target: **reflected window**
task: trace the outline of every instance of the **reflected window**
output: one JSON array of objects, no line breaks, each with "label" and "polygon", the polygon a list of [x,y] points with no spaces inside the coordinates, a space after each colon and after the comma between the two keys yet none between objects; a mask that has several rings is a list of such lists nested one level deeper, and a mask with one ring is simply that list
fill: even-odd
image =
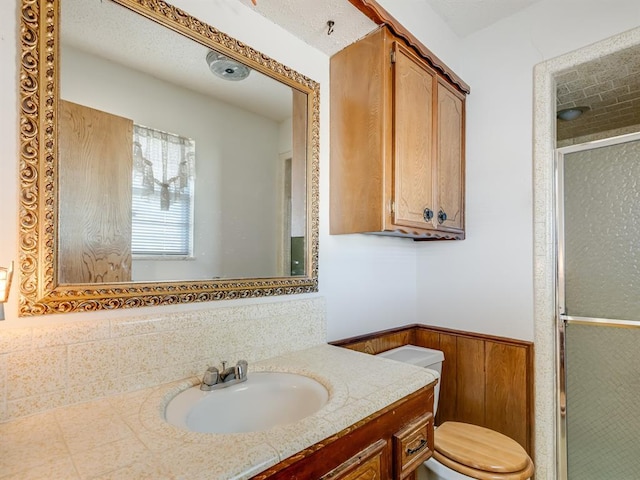
[{"label": "reflected window", "polygon": [[132,211],[132,255],[140,257],[177,257],[181,258],[193,256],[193,224],[195,143],[192,139],[134,124],[133,154]]}]

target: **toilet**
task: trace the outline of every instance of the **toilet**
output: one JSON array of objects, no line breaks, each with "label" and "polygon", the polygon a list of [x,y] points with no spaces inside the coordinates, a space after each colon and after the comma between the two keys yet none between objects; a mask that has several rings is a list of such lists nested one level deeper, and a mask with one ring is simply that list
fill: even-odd
[{"label": "toilet", "polygon": [[[434,442],[434,454],[418,472],[418,480],[528,480],[534,474],[534,464],[522,446],[512,439],[500,433],[480,426],[457,422],[448,421],[436,428]],[[406,345],[378,354],[379,356],[431,369],[441,375],[444,352],[411,345]],[[440,382],[434,387],[434,417],[438,407]]]}]

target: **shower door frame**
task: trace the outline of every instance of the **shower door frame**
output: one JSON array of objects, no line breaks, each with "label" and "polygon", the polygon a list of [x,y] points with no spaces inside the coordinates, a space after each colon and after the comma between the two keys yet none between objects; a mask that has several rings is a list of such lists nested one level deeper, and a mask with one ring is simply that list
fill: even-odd
[{"label": "shower door frame", "polygon": [[564,158],[566,154],[621,144],[640,140],[640,132],[628,134],[562,147],[556,149],[554,170],[555,178],[554,198],[555,208],[554,218],[556,271],[556,393],[557,459],[557,468],[558,480],[568,480],[568,446],[566,409],[567,405],[566,378],[566,328],[567,324],[598,325],[604,325],[612,327],[640,328],[640,322],[636,321],[587,317],[571,316],[566,314],[565,294],[564,215]]}]

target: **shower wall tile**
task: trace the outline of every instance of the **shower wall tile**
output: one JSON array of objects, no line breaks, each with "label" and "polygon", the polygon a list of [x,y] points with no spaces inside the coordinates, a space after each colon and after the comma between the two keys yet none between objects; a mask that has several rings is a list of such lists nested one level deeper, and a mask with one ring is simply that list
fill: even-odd
[{"label": "shower wall tile", "polygon": [[199,377],[207,366],[220,364],[222,360],[233,362],[241,358],[254,362],[326,342],[325,302],[321,297],[207,309],[166,314],[136,315],[112,319],[86,320],[50,326],[0,330],[0,423],[17,419],[59,407],[138,390],[191,377]]}]

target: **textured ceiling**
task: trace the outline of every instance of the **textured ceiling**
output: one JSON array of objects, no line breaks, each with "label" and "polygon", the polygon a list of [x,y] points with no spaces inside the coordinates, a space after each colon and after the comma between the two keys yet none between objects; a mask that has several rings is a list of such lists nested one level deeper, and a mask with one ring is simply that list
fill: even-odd
[{"label": "textured ceiling", "polygon": [[[256,0],[256,6],[251,0],[237,0],[304,41],[330,56],[374,30],[377,26],[346,0]],[[334,21],[332,34],[328,34],[328,21]]]},{"label": "textured ceiling", "polygon": [[502,19],[512,15],[541,0],[422,0],[427,2],[433,9],[449,26],[459,37],[463,37],[482,29]]},{"label": "textured ceiling", "polygon": [[640,124],[640,47],[632,47],[610,55],[599,58],[563,72],[556,76],[557,94],[557,110],[574,107],[588,107],[589,109],[575,120],[568,121],[557,120],[557,139],[562,140],[590,135],[612,130],[622,129]]},{"label": "textured ceiling", "polygon": [[[562,140],[590,135],[640,124],[640,48],[634,48],[593,61],[564,72],[557,77],[557,110],[584,105],[588,110],[575,121],[557,121],[557,138]],[[256,5],[250,0],[237,0],[328,55],[333,54],[375,29],[375,25],[346,0],[256,0]],[[404,0],[415,2],[426,2],[449,26],[458,36],[463,37],[487,27],[536,3],[541,0]],[[327,35],[327,23],[331,19],[335,23],[332,35]],[[390,0],[378,0],[382,7],[390,10]]]},{"label": "textured ceiling", "polygon": [[[329,55],[333,54],[362,37],[377,27],[373,23],[346,0],[256,0],[255,6],[252,0],[237,0],[282,27],[307,43]],[[406,0],[407,2],[426,3],[441,17],[458,36],[463,37],[488,26],[521,10],[541,0]],[[378,0],[381,6],[392,12],[392,0]],[[333,33],[327,36],[327,23],[330,19],[335,22]]]},{"label": "textured ceiling", "polygon": [[[278,85],[261,85],[256,90],[270,94],[251,97],[245,92],[236,92],[238,85],[233,82],[215,82],[204,61],[207,49],[172,33],[163,49],[155,48],[167,30],[156,31],[131,26],[128,22],[136,17],[121,8],[100,0],[66,0],[63,18],[63,38],[67,41],[91,52],[134,67],[171,82],[183,83],[188,79],[193,90],[211,93],[220,89],[219,94],[226,98],[237,97],[238,101],[245,100],[250,110],[266,112],[278,120],[287,114],[277,108],[289,92],[277,90]],[[640,124],[640,47],[636,47],[580,65],[557,75],[557,110],[578,106],[590,107],[580,118],[569,122],[557,120],[557,139],[562,140],[590,135]],[[346,0],[256,0],[256,6],[249,0],[236,0],[283,27],[299,38],[330,56],[376,28],[373,23]],[[415,2],[428,2],[460,36],[481,29],[530,5],[539,0],[409,0]],[[146,50],[135,54],[133,60],[121,58],[123,53],[130,51],[132,43]],[[328,36],[328,20],[334,20],[333,32]],[[260,74],[248,77],[251,82],[260,81]],[[166,58],[172,58],[172,68],[167,70]],[[84,27],[79,30],[68,27],[70,23]],[[139,38],[131,40],[131,31],[137,32]],[[383,8],[389,0],[379,0]],[[179,77],[178,73],[190,72]],[[144,22],[145,27],[152,22]]]}]

